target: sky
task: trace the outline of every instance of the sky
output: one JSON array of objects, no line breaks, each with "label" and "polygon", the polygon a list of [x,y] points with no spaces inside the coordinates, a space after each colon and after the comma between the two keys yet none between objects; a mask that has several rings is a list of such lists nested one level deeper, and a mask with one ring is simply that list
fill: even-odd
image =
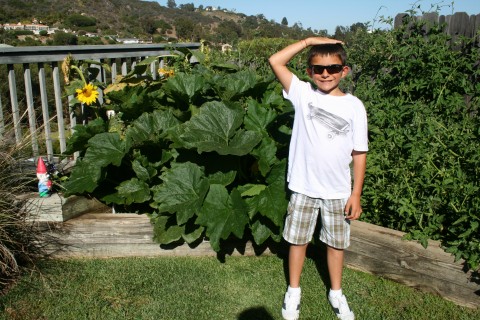
[{"label": "sky", "polygon": [[[470,15],[480,14],[480,0],[459,0],[455,1],[407,0],[333,0],[327,1],[315,0],[211,0],[175,0],[177,5],[193,3],[195,7],[208,6],[218,7],[249,15],[263,14],[266,19],[281,23],[282,19],[286,18],[291,27],[294,23],[300,24],[304,29],[311,28],[315,30],[327,30],[330,35],[334,34],[336,26],[342,26],[349,27],[356,22],[367,23],[376,28],[388,28],[388,26],[379,22],[381,16],[394,18],[399,13],[405,12],[420,5],[421,10],[426,12],[433,11],[432,7],[440,6],[440,14],[447,15],[453,12],[466,12]],[[166,6],[168,0],[156,0],[160,5]]]}]

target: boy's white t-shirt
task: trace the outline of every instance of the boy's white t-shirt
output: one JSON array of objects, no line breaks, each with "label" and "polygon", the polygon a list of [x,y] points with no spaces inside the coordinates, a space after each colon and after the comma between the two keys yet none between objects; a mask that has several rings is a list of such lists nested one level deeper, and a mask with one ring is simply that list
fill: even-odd
[{"label": "boy's white t-shirt", "polygon": [[359,99],[350,94],[342,96],[334,96],[323,93],[315,88],[308,82],[301,81],[294,74],[288,94],[284,91],[284,97],[292,102],[295,110],[295,114],[290,145],[287,180],[289,189],[313,198],[332,199],[348,198],[351,194],[351,173],[350,164],[352,160],[352,151],[368,151],[367,117],[364,105]]}]

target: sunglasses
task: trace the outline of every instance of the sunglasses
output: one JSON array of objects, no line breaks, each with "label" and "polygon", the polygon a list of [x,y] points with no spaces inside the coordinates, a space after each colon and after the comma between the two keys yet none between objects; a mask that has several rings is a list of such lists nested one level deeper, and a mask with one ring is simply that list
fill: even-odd
[{"label": "sunglasses", "polygon": [[313,73],[316,74],[323,74],[326,69],[329,74],[333,74],[341,72],[343,70],[344,66],[339,64],[334,64],[330,65],[326,65],[328,66],[320,65],[314,65],[310,66]]}]

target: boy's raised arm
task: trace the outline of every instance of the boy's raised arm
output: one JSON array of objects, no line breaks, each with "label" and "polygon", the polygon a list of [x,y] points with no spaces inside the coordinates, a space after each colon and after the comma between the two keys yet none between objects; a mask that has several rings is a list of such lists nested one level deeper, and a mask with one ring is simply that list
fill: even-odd
[{"label": "boy's raised arm", "polygon": [[292,73],[287,67],[288,62],[297,54],[309,46],[314,45],[320,44],[335,43],[343,43],[337,40],[323,37],[311,37],[299,41],[292,44],[288,46],[274,54],[269,58],[269,62],[274,73],[282,85],[285,91],[288,93],[290,86],[292,78]]}]

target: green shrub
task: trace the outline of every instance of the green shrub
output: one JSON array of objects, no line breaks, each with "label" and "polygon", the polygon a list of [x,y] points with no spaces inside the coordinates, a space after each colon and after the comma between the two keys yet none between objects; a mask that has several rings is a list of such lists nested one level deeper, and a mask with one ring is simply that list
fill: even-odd
[{"label": "green shrub", "polygon": [[61,32],[56,32],[53,37],[53,44],[56,45],[77,45],[78,41],[78,39],[76,35],[68,33],[63,32],[59,31]]},{"label": "green shrub", "polygon": [[14,31],[10,31],[15,35],[17,36],[26,35],[34,35],[34,32],[30,30],[12,30]]},{"label": "green shrub", "polygon": [[480,191],[480,120],[479,116],[480,100],[479,69],[480,53],[471,40],[465,39],[463,46],[455,45],[439,25],[426,29],[424,22],[407,19],[402,27],[388,32],[358,33],[354,43],[349,44],[350,61],[355,65],[353,79],[355,94],[364,101],[369,116],[370,138],[370,148],[365,186],[365,219],[371,222],[408,233],[407,238],[419,240],[426,247],[428,239],[439,240],[448,252],[454,253],[457,259],[464,258],[469,268],[478,268],[480,260],[480,199],[478,195]]}]

